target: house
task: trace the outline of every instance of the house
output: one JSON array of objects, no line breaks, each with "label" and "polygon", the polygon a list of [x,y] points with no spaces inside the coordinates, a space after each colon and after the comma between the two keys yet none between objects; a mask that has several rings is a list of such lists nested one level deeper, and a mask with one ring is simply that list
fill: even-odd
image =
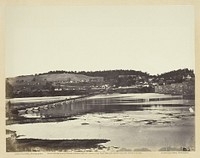
[{"label": "house", "polygon": [[188,80],[190,80],[192,77],[188,74],[185,79]]}]

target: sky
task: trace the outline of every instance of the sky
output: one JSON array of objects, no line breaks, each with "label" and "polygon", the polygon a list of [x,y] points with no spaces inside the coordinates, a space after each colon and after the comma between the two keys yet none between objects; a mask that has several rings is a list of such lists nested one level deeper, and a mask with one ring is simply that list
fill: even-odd
[{"label": "sky", "polygon": [[10,6],[6,8],[6,29],[5,34],[6,52],[6,77],[12,77],[20,75],[34,74],[55,70],[78,71],[112,70],[119,69],[128,69],[137,70],[153,74],[157,74],[183,68],[195,69],[195,60],[194,39],[195,35],[194,28],[194,8],[191,6],[183,6]]}]

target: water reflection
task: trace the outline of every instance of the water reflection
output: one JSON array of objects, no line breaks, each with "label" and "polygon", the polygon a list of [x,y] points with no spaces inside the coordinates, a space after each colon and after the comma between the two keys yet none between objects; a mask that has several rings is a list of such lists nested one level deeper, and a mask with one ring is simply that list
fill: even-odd
[{"label": "water reflection", "polygon": [[[88,113],[113,113],[121,111],[137,111],[150,110],[154,110],[158,109],[161,110],[165,110],[168,108],[167,107],[179,109],[178,113],[185,111],[189,112],[188,109],[189,107],[185,105],[179,104],[173,104],[172,105],[173,101],[170,97],[169,100],[164,99],[165,101],[165,104],[159,104],[159,102],[156,104],[149,104],[151,99],[130,99],[129,97],[110,97],[106,98],[90,98],[61,102],[32,108],[28,108],[25,110],[21,110],[19,111],[19,115],[27,118],[54,118],[69,117],[77,115],[82,115]],[[138,104],[143,100],[143,102],[148,100],[148,104],[142,103],[144,104]],[[162,100],[162,98],[159,99]],[[168,103],[167,105],[166,102]]]},{"label": "water reflection", "polygon": [[[8,125],[7,129],[15,131],[20,135],[19,139],[27,138],[46,139],[71,139],[106,139],[111,140],[104,145],[108,148],[116,147],[130,149],[143,149],[147,148],[153,150],[158,150],[165,146],[172,148],[188,147],[193,150],[194,146],[195,129],[194,120],[195,114],[190,108],[194,109],[194,101],[184,100],[180,98],[168,99],[164,95],[165,99],[159,98],[150,99],[154,97],[145,98],[142,94],[139,98],[132,94],[132,96],[119,95],[117,96],[109,96],[93,97],[82,99],[76,99],[72,101],[68,101],[56,103],[35,107],[24,109],[19,111],[19,115],[26,117],[24,123]],[[62,118],[70,118],[70,120],[65,120]]]}]

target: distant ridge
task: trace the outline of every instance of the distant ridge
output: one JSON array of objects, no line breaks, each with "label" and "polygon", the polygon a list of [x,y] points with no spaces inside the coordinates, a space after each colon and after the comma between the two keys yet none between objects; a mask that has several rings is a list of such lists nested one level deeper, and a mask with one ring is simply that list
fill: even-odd
[{"label": "distant ridge", "polygon": [[[54,74],[60,74],[64,73],[73,74],[81,74],[91,76],[97,76],[97,75],[101,76],[105,76],[105,75],[110,73],[124,75],[129,75],[133,74],[137,75],[154,76],[162,76],[166,74],[184,73],[190,72],[188,73],[193,74],[194,74],[194,71],[192,69],[184,68],[183,69],[179,69],[173,70],[166,72],[164,72],[160,74],[154,75],[149,74],[151,73],[135,70],[120,69],[112,70],[107,70],[91,71],[72,71],[58,70],[52,71],[41,73],[32,74],[24,75],[14,76],[17,77],[28,76],[37,75]],[[12,77],[8,77],[6,78],[10,78]]]},{"label": "distant ridge", "polygon": [[95,91],[102,91],[99,89],[106,90],[106,87],[113,88],[132,86],[150,87],[144,92],[151,91],[157,85],[162,85],[176,83],[181,83],[191,81],[194,83],[195,77],[193,70],[185,69],[179,69],[157,75],[150,75],[146,72],[131,70],[117,70],[95,71],[87,71],[89,72],[82,71],[78,72],[72,71],[51,71],[46,73],[42,73],[33,75],[27,75],[14,77],[10,78],[6,78],[6,96],[11,97],[18,97],[41,96],[69,95],[79,95],[89,93]]},{"label": "distant ridge", "polygon": [[[182,69],[179,69],[166,72],[156,75],[150,75],[149,73],[140,71],[132,70],[112,70],[94,71],[66,71],[62,70],[50,71],[45,73],[41,73],[29,75],[22,75],[14,77],[9,77],[6,79],[17,78],[22,77],[33,78],[33,76],[37,76],[40,78],[48,77],[46,76],[49,75],[51,81],[52,76],[58,79],[59,78],[61,78],[65,76],[70,76],[69,74],[71,74],[72,76],[70,77],[75,78],[79,78],[79,77],[84,79],[88,77],[104,77],[105,80],[109,80],[109,79],[118,77],[120,75],[132,75],[148,77],[164,78],[167,79],[175,78],[177,77],[191,75],[189,76],[194,77],[195,75],[193,70],[186,68]],[[66,75],[63,75],[61,74],[65,74]]]}]

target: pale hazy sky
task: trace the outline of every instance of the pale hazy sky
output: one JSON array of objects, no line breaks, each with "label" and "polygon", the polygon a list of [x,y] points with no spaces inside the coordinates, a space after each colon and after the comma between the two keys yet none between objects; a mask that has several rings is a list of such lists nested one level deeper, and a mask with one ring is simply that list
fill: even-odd
[{"label": "pale hazy sky", "polygon": [[6,13],[6,76],[8,77],[26,74],[33,74],[52,70],[81,71],[105,70],[118,69],[128,69],[139,70],[153,74],[165,72],[181,68],[187,68],[194,69],[195,65],[194,38],[194,11],[192,6],[113,6],[23,6],[13,6],[7,8]]}]

